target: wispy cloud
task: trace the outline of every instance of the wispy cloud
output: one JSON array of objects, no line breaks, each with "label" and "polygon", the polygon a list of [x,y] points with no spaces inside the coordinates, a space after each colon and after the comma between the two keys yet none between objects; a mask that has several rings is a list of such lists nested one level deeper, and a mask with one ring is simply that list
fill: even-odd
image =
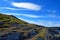
[{"label": "wispy cloud", "polygon": [[6,7],[0,7],[0,9],[4,9],[13,10],[26,10],[24,9],[20,9],[16,8]]},{"label": "wispy cloud", "polygon": [[31,18],[38,18],[43,17],[45,16],[40,16],[36,15],[28,14],[16,13],[5,13],[3,14],[12,15],[23,16]]},{"label": "wispy cloud", "polygon": [[60,18],[60,16],[52,15],[45,15],[47,16],[39,15],[41,16],[37,15],[29,14],[17,13],[3,13],[9,15],[13,15],[22,16],[32,18]]},{"label": "wispy cloud", "polygon": [[56,27],[54,26],[59,27],[60,25],[60,23],[58,22],[46,21],[42,20],[38,21],[29,21],[31,20],[27,21],[34,24],[36,24],[48,27]]},{"label": "wispy cloud", "polygon": [[37,24],[47,26],[45,27],[49,27],[60,26],[59,23],[60,25],[60,23],[57,22],[57,23],[50,21],[40,21],[39,23],[39,20]]},{"label": "wispy cloud", "polygon": [[47,21],[41,20],[35,21],[24,19],[19,17],[19,19],[21,19],[29,23],[36,24],[48,27],[56,27],[54,26],[59,27],[60,25],[60,23],[58,22]]},{"label": "wispy cloud", "polygon": [[35,11],[40,10],[41,10],[42,7],[38,5],[31,3],[26,3],[24,2],[20,3],[12,2],[11,4],[16,7],[28,9],[33,10],[37,10]]},{"label": "wispy cloud", "polygon": [[50,13],[56,13],[56,10],[46,10]]},{"label": "wispy cloud", "polygon": [[17,2],[16,2],[8,0],[4,0],[4,1],[9,3],[11,5],[15,7],[22,8],[30,10],[39,11],[42,9],[42,6],[40,5],[28,2],[19,2],[21,3]]},{"label": "wispy cloud", "polygon": [[42,17],[44,16],[40,16],[29,14],[18,14],[16,15],[26,16],[24,17],[36,18]]},{"label": "wispy cloud", "polygon": [[54,14],[55,15],[52,14],[45,17],[54,18],[60,18],[60,16],[58,16]]},{"label": "wispy cloud", "polygon": [[26,2],[20,2],[20,3],[7,0],[3,0],[5,1],[12,5],[13,6],[20,8],[22,8],[32,10],[38,11],[42,9],[42,7],[43,6],[32,3]]},{"label": "wispy cloud", "polygon": [[25,19],[18,17],[20,19],[29,23],[33,23],[34,25],[35,21]]}]

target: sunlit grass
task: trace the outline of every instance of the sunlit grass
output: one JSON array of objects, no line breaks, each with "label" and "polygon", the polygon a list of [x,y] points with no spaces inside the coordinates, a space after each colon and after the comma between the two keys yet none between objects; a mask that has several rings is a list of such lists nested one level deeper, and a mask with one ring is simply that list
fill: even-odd
[{"label": "sunlit grass", "polygon": [[42,30],[34,37],[38,37],[43,38],[46,36],[46,32],[47,32],[46,28],[42,28]]}]

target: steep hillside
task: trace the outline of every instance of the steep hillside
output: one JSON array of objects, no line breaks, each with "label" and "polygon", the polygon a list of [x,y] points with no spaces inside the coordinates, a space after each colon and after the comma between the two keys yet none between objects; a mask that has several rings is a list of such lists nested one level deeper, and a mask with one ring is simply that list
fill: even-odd
[{"label": "steep hillside", "polygon": [[60,30],[60,26],[59,28],[56,29],[56,27],[52,28],[53,27],[47,27],[39,25],[33,24],[28,23],[20,19],[19,19],[16,17],[12,15],[8,15],[2,14],[0,12],[0,40],[59,40],[60,38],[60,32],[58,32],[58,29]]},{"label": "steep hillside", "polygon": [[[21,34],[21,37],[23,37],[23,38],[21,38],[21,40],[28,40],[32,38],[35,38],[34,36],[36,36],[36,38],[41,37],[44,38],[45,37],[46,32],[43,32],[46,31],[46,28],[44,26],[41,26],[41,25],[31,24],[26,22],[20,19],[18,19],[18,18],[12,15],[5,15],[5,14],[0,14],[0,40],[2,40],[5,39],[3,37],[6,37],[6,36],[10,35],[10,32],[11,34],[18,33],[14,35],[18,35],[19,36]],[[12,40],[15,38],[11,39]],[[42,34],[42,33],[44,33]],[[38,34],[40,34],[38,35]],[[19,34],[19,35],[18,34]],[[40,35],[40,36],[39,35]],[[11,36],[12,37],[12,36]],[[2,37],[2,38],[1,38]],[[8,38],[8,37],[7,37]],[[6,40],[7,40],[7,39]],[[8,39],[9,40],[9,39]]]},{"label": "steep hillside", "polygon": [[25,22],[19,19],[12,15],[10,15],[0,14],[0,25],[5,26],[12,26],[16,24],[16,25],[19,24],[25,24],[26,26],[27,22]]},{"label": "steep hillside", "polygon": [[[41,25],[31,24],[30,24],[20,19],[19,19],[16,17],[12,15],[8,15],[2,14],[0,12],[0,26],[17,26],[19,23],[19,25],[22,24],[20,25],[32,26],[39,26]],[[42,25],[42,27],[43,27],[43,26]]]}]

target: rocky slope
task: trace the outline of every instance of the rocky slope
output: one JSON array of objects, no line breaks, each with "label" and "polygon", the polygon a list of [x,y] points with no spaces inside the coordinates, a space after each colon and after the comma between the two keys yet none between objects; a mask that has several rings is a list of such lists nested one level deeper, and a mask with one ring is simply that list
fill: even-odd
[{"label": "rocky slope", "polygon": [[48,28],[40,25],[32,24],[26,22],[22,20],[15,17],[16,16],[10,15],[0,14],[0,40],[57,40],[55,39],[59,40],[60,39],[60,35],[59,37],[60,33],[55,30],[57,29]]}]

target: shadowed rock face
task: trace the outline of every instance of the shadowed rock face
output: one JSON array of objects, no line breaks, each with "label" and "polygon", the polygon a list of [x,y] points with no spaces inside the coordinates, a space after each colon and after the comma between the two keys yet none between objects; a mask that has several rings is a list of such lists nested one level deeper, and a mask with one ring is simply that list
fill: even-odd
[{"label": "shadowed rock face", "polygon": [[21,39],[22,40],[23,39],[23,35],[20,33],[10,33],[8,34],[7,34],[3,36],[0,37],[0,40],[20,40]]},{"label": "shadowed rock face", "polygon": [[49,38],[47,39],[54,40],[60,40],[60,34],[57,30],[59,29],[56,28],[49,28],[49,30],[47,30],[49,35],[48,36]]},{"label": "shadowed rock face", "polygon": [[[23,33],[13,32],[15,33],[11,33],[1,36],[0,35],[0,40],[25,40],[26,38],[25,37],[27,36],[24,37]],[[34,32],[36,31],[32,31],[27,34],[29,34],[28,37],[29,38],[37,33]]]}]

